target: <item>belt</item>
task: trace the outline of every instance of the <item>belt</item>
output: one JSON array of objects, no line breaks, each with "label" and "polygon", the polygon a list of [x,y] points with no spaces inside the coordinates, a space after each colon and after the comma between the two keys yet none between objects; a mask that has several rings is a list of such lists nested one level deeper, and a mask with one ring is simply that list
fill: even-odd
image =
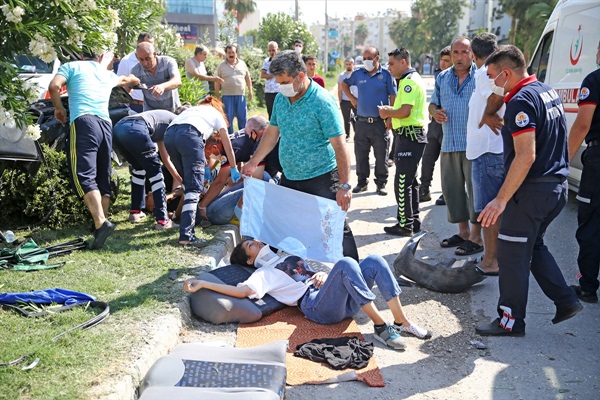
[{"label": "belt", "polygon": [[364,122],[371,123],[382,121],[383,121],[383,119],[379,117],[365,117],[357,116],[357,120],[360,121]]},{"label": "belt", "polygon": [[425,132],[425,131],[424,127],[420,126],[402,126],[402,127],[395,129],[391,130],[395,133],[400,135],[405,134],[420,134]]},{"label": "belt", "polygon": [[526,179],[525,182],[528,183],[561,183],[565,181],[567,177],[563,176],[551,175],[550,176],[546,176],[531,178]]},{"label": "belt", "polygon": [[600,139],[596,139],[598,140],[593,140],[587,143],[587,147],[591,147],[600,146]]},{"label": "belt", "polygon": [[142,105],[144,104],[144,102],[139,100],[133,99],[131,102],[131,104]]}]

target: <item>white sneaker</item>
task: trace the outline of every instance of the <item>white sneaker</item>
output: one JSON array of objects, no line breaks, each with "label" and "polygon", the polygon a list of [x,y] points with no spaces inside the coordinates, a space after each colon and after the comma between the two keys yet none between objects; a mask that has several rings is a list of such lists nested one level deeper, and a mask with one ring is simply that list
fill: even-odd
[{"label": "white sneaker", "polygon": [[164,224],[158,223],[156,224],[154,228],[156,230],[165,230],[173,228],[179,227],[179,225],[175,223],[170,219],[168,219]]},{"label": "white sneaker", "polygon": [[405,348],[406,346],[400,335],[392,325],[386,324],[379,332],[376,327],[374,337],[385,345],[394,349],[401,350]]},{"label": "white sneaker", "polygon": [[401,332],[408,333],[418,338],[423,339],[427,339],[431,338],[431,334],[429,331],[414,324],[412,324],[409,326],[402,325],[398,325],[394,323],[393,328],[399,332]]},{"label": "white sneaker", "polygon": [[129,221],[132,223],[137,223],[143,220],[146,216],[146,214],[142,211],[138,212],[140,213],[130,213],[129,217]]}]

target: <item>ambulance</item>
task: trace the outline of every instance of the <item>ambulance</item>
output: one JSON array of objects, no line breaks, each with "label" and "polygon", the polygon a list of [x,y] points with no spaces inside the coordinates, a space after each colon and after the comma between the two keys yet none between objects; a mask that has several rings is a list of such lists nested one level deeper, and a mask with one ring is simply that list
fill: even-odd
[{"label": "ambulance", "polygon": [[[577,114],[578,108],[579,89],[584,78],[598,67],[596,63],[596,54],[600,39],[600,2],[596,0],[560,0],[557,4],[545,27],[528,68],[528,73],[536,75],[537,79],[553,87],[563,102],[569,133]],[[578,190],[582,170],[581,153],[586,148],[582,145],[570,166],[569,185],[572,190]]]}]

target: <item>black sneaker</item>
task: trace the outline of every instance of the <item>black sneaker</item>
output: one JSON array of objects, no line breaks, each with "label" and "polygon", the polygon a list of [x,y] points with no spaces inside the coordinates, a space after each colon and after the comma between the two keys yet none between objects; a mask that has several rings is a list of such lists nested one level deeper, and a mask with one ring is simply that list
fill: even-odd
[{"label": "black sneaker", "polygon": [[427,202],[432,200],[430,192],[429,187],[424,186],[420,186],[419,191],[419,202]]},{"label": "black sneaker", "polygon": [[388,193],[384,186],[378,186],[376,192],[378,195],[382,196],[386,196]]},{"label": "black sneaker", "polygon": [[367,189],[368,184],[366,183],[361,184],[359,183],[353,188],[352,192],[354,193],[358,193],[365,192]]},{"label": "black sneaker", "polygon": [[436,200],[435,204],[439,206],[443,206],[446,205],[446,204],[443,194]]},{"label": "black sneaker", "polygon": [[390,227],[384,227],[384,231],[389,234],[399,236],[407,237],[411,237],[413,234],[413,230],[405,227],[402,227],[398,224],[396,224]]},{"label": "black sneaker", "polygon": [[589,292],[583,291],[579,285],[571,285],[570,287],[574,290],[578,298],[582,301],[589,303],[597,303],[598,301],[598,297],[596,293]]},{"label": "black sneaker", "polygon": [[101,248],[104,244],[109,235],[113,232],[115,228],[115,224],[106,219],[101,227],[95,230],[94,234],[95,238],[93,243],[91,247],[93,249],[97,249]]}]

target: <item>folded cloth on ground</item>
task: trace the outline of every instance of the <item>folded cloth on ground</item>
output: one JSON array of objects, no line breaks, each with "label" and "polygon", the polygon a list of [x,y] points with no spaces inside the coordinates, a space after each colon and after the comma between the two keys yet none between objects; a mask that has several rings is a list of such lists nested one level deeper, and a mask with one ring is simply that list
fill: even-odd
[{"label": "folded cloth on ground", "polygon": [[295,356],[309,359],[313,361],[328,363],[333,369],[339,370],[349,368],[360,369],[366,367],[373,354],[374,347],[373,343],[362,341],[355,337],[326,338],[320,339],[315,339],[311,341],[297,346],[296,350],[294,353]]},{"label": "folded cloth on ground", "polygon": [[0,294],[0,304],[14,305],[21,303],[50,304],[55,303],[60,304],[69,305],[92,301],[96,300],[93,296],[83,293],[60,288],[53,288],[28,292],[16,293],[4,293]]}]

